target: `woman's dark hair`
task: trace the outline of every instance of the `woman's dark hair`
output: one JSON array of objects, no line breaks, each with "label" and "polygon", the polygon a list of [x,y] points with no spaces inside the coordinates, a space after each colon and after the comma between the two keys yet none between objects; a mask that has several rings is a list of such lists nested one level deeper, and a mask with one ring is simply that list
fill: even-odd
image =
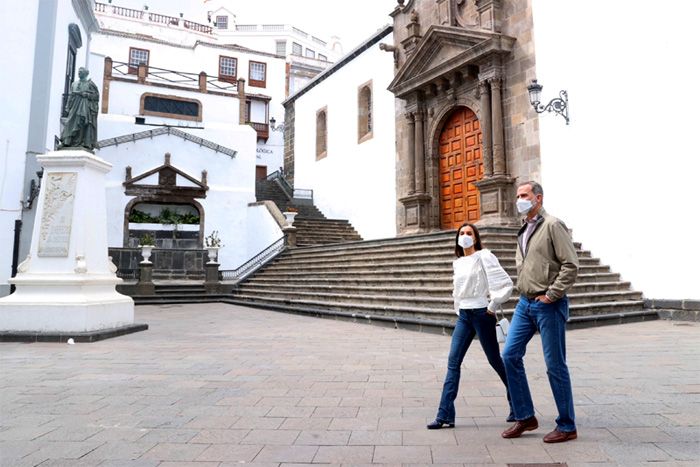
[{"label": "woman's dark hair", "polygon": [[460,234],[461,229],[467,226],[471,227],[473,231],[474,235],[474,244],[475,250],[481,250],[482,246],[479,232],[477,228],[474,224],[468,223],[463,223],[457,230],[455,240],[455,253],[457,257],[461,257],[465,255],[461,246],[460,248],[458,241]]}]

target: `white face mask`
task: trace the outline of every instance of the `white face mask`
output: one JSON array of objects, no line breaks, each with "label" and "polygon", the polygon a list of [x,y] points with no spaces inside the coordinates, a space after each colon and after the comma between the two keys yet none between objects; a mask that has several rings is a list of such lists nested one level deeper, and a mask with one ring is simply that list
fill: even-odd
[{"label": "white face mask", "polygon": [[458,239],[458,242],[459,246],[465,249],[471,248],[474,244],[474,240],[471,236],[464,234],[466,235],[460,235]]},{"label": "white face mask", "polygon": [[518,199],[516,202],[516,207],[518,211],[518,213],[522,215],[526,215],[533,208],[533,204],[531,200],[527,199]]}]

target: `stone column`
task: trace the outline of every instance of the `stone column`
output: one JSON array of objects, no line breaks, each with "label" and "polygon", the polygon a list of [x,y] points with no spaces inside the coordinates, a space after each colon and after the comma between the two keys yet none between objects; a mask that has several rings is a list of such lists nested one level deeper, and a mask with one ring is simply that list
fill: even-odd
[{"label": "stone column", "polygon": [[284,240],[285,244],[288,248],[295,248],[297,245],[297,228],[292,226],[286,226],[282,228],[284,236]]},{"label": "stone column", "polygon": [[199,75],[198,82],[198,87],[200,92],[205,93],[207,92],[207,75],[206,73],[202,71]]},{"label": "stone column", "polygon": [[109,99],[110,85],[112,77],[112,72],[113,62],[110,57],[105,57],[104,63],[103,78],[102,100],[101,105],[101,113],[108,113],[109,105]]},{"label": "stone column", "polygon": [[407,120],[407,134],[408,138],[407,149],[407,155],[405,159],[407,166],[406,170],[408,174],[408,195],[412,194],[416,192],[415,173],[415,118],[413,113],[406,113],[405,116]]},{"label": "stone column", "polygon": [[237,81],[237,91],[239,102],[239,124],[242,125],[246,124],[245,112],[246,108],[246,104],[245,79],[239,78]]},{"label": "stone column", "polygon": [[206,263],[205,266],[205,290],[207,294],[213,294],[219,292],[219,263]]},{"label": "stone column", "polygon": [[425,164],[424,141],[423,122],[425,113],[421,110],[415,111],[415,183],[416,193],[425,193],[426,186],[425,181]]},{"label": "stone column", "polygon": [[489,93],[489,83],[485,80],[479,83],[479,93],[482,116],[481,120],[482,140],[482,153],[484,168],[484,177],[488,178],[492,176],[493,172],[492,133],[491,110],[491,105]]},{"label": "stone column", "polygon": [[155,295],[155,287],[152,279],[153,275],[153,263],[149,261],[148,263],[142,261],[139,265],[139,277],[138,282],[136,286],[137,293],[140,295]]},{"label": "stone column", "polygon": [[506,165],[504,147],[504,130],[502,112],[502,104],[501,91],[502,81],[497,78],[490,80],[491,90],[492,123],[493,145],[493,161],[494,175],[504,175],[506,172]]}]

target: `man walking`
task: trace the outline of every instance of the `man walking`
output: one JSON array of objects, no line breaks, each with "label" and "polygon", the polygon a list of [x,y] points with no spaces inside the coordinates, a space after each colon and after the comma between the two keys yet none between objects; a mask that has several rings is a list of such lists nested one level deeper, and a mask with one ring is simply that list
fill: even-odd
[{"label": "man walking", "polygon": [[517,190],[517,208],[519,213],[526,216],[524,224],[518,234],[518,246],[516,250],[516,264],[518,272],[517,287],[521,294],[515,310],[503,353],[503,357],[516,423],[501,434],[503,438],[517,438],[525,432],[537,429],[538,425],[523,363],[526,347],[536,331],[540,333],[549,382],[559,414],[556,428],[544,437],[544,442],[555,443],[577,439],[572,390],[566,358],[565,330],[569,312],[566,292],[574,284],[578,270],[578,258],[568,230],[562,221],[546,213],[543,207],[543,191],[540,183],[529,181],[520,185]]}]

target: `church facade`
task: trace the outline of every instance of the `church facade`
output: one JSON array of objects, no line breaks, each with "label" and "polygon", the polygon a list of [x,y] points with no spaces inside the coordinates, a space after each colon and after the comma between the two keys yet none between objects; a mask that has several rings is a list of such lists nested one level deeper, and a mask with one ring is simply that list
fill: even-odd
[{"label": "church facade", "polygon": [[517,226],[513,210],[516,179],[529,179],[535,171],[538,151],[537,116],[531,111],[526,86],[535,66],[529,1],[425,1],[415,0],[400,3],[393,12],[395,53],[397,57],[395,78],[388,88],[397,97],[396,130],[400,169],[397,173],[397,225],[400,233],[420,233],[440,229],[452,229],[468,221],[484,226]]}]

